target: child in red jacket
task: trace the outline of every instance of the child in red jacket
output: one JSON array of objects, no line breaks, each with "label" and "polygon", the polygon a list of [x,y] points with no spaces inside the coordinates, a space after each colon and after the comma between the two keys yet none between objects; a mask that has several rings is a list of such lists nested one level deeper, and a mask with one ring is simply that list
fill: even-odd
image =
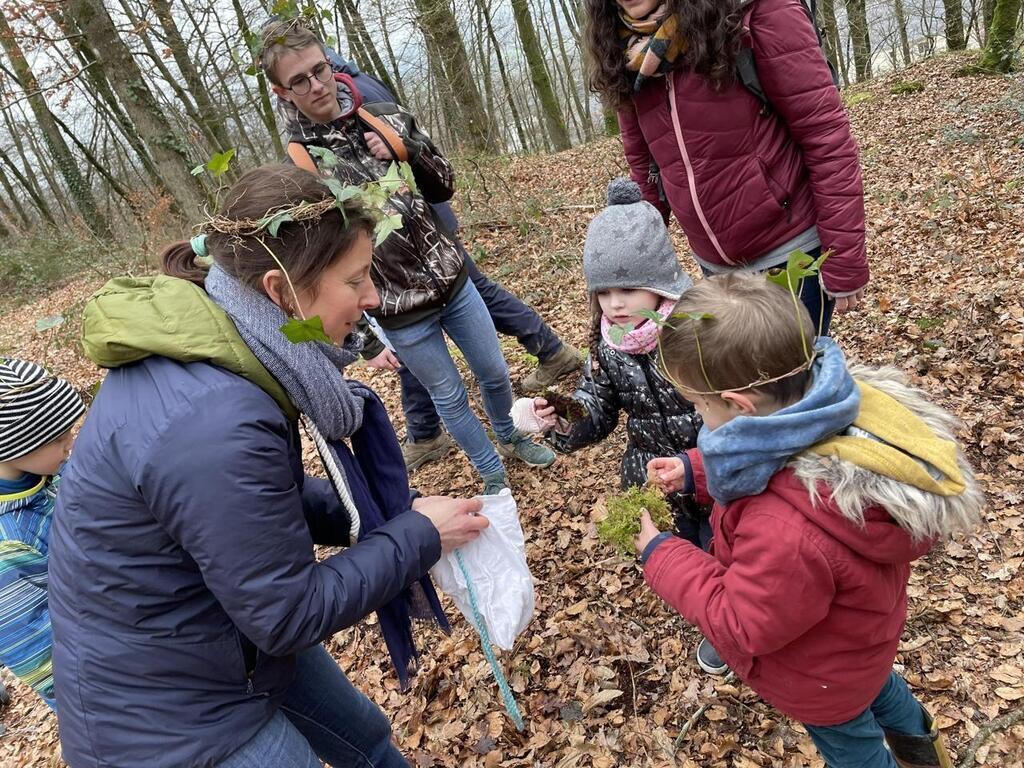
[{"label": "child in red jacket", "polygon": [[667,492],[690,492],[702,503],[713,502],[711,554],[655,528],[646,515],[636,542],[650,587],[698,628],[740,678],[778,709],[804,724],[830,768],[910,768],[951,765],[931,719],[892,668],[906,616],[910,562],[926,553],[936,541],[976,523],[982,497],[954,437],[954,418],[908,386],[895,369],[849,368],[838,346],[828,338],[816,339],[809,313],[785,290],[756,275],[731,274],[706,279],[683,295],[661,336],[663,369],[705,420],[695,448],[677,457],[653,459],[647,466],[651,479]]}]

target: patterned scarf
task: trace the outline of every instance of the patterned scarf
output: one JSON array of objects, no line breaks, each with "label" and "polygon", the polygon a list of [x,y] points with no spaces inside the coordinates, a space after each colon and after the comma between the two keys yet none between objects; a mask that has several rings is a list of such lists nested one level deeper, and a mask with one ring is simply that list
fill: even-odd
[{"label": "patterned scarf", "polygon": [[686,49],[685,41],[679,33],[677,16],[668,11],[666,5],[662,4],[644,19],[635,19],[621,10],[618,15],[622,24],[619,31],[620,43],[625,53],[627,70],[635,72],[634,90],[638,90],[650,78],[664,75]]},{"label": "patterned scarf", "polygon": [[[633,329],[626,332],[618,343],[612,341],[610,334],[612,324],[605,315],[601,317],[601,331],[603,340],[612,348],[618,351],[633,355],[647,354],[654,350],[657,344],[660,325],[650,320],[646,320]],[[657,310],[663,321],[667,319],[676,304],[676,300],[664,299]]]}]

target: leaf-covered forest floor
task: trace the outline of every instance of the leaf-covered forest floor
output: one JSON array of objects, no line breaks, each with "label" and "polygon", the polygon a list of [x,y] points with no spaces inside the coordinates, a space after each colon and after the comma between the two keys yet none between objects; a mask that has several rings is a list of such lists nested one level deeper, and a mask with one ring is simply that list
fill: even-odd
[{"label": "leaf-covered forest floor", "polygon": [[[975,533],[939,547],[915,566],[911,579],[909,617],[896,663],[935,716],[959,762],[1008,768],[1024,766],[1024,722],[999,729],[972,746],[981,728],[1024,706],[1024,239],[1024,78],[956,77],[962,59],[948,56],[884,78],[847,97],[864,167],[873,280],[866,309],[836,320],[833,333],[853,358],[898,366],[963,420],[961,435],[988,496],[985,522]],[[701,674],[691,655],[699,635],[649,593],[634,562],[618,558],[596,540],[590,515],[617,486],[617,463],[623,445],[621,428],[610,440],[559,460],[546,472],[510,467],[537,587],[537,615],[512,652],[500,655],[526,719],[526,732],[517,733],[506,717],[474,631],[457,615],[453,636],[420,629],[423,664],[410,693],[399,693],[373,620],[337,635],[328,645],[350,677],[388,712],[405,753],[419,766],[739,766],[823,766],[804,731],[741,686]],[[462,164],[461,206],[469,226],[465,240],[485,271],[534,305],[562,336],[581,347],[586,343],[587,313],[579,260],[585,226],[602,200],[605,183],[625,170],[619,141],[606,140],[557,155]],[[0,316],[0,353],[23,355],[44,363],[87,389],[100,375],[77,351],[78,316],[85,298],[100,283],[90,276],[54,289],[46,298]],[[1,716],[0,766],[59,766],[56,720],[30,692],[4,672],[15,701]],[[462,455],[455,452],[416,473],[412,481],[427,493],[474,494],[479,483]],[[361,368],[354,374],[371,382],[384,397],[402,433],[397,376]],[[512,339],[502,342],[516,382],[533,364]],[[37,320],[59,314],[67,321],[50,330],[37,330]],[[924,84],[920,92],[893,93],[894,86],[909,79]],[[679,731],[705,705],[682,739]]]}]

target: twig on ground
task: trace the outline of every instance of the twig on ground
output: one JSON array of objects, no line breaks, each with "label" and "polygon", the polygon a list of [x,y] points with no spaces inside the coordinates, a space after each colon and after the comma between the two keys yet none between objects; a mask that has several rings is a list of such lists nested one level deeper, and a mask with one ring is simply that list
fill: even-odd
[{"label": "twig on ground", "polygon": [[970,743],[964,756],[957,768],[969,768],[973,765],[976,754],[982,745],[997,731],[1009,728],[1024,719],[1024,706],[1007,713],[980,729]]},{"label": "twig on ground", "polygon": [[[693,714],[682,727],[675,740],[674,747],[677,750],[688,733],[711,705],[714,699],[701,705]],[[723,684],[732,682],[736,679],[734,672],[730,671],[728,675],[722,680]]]}]

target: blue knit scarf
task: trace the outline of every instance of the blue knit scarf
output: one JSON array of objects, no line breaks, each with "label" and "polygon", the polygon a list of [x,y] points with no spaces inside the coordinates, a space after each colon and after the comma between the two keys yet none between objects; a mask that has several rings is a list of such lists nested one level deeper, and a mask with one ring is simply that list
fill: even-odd
[{"label": "blue knit scarf", "polygon": [[843,431],[852,424],[859,411],[860,392],[848,370],[842,351],[832,339],[824,337],[817,339],[815,347],[818,355],[811,369],[813,380],[809,390],[800,401],[766,416],[739,416],[713,430],[704,428],[699,432],[697,444],[703,459],[708,491],[715,500],[722,504],[763,492],[771,479],[792,457],[818,442]]}]

